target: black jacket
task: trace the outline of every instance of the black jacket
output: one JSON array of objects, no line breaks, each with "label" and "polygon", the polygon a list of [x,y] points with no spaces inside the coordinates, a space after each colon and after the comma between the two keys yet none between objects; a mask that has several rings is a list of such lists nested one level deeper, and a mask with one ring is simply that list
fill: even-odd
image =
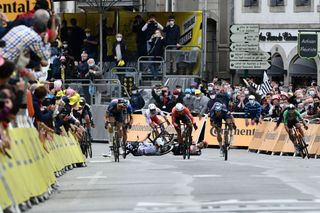
[{"label": "black jacket", "polygon": [[145,103],[145,102],[141,94],[139,93],[137,94],[132,94],[130,99],[130,103],[134,111],[137,110],[142,109],[144,107]]},{"label": "black jacket", "polygon": [[115,42],[113,45],[113,50],[112,48],[113,54],[113,56],[116,56],[116,48],[117,44],[121,43],[120,44],[120,47],[122,56],[122,60],[126,61],[127,59],[126,52],[127,54],[127,46],[125,42],[123,41],[119,42]]},{"label": "black jacket", "polygon": [[180,35],[180,29],[178,25],[173,25],[173,27],[172,28],[169,24],[169,26],[166,26],[163,31],[164,32],[166,33],[165,42],[166,45],[175,45],[179,43]]},{"label": "black jacket", "polygon": [[151,44],[151,48],[148,54],[150,56],[161,56],[162,58],[163,54],[163,49],[165,45],[165,40],[158,37],[153,38],[151,41],[148,42]]}]

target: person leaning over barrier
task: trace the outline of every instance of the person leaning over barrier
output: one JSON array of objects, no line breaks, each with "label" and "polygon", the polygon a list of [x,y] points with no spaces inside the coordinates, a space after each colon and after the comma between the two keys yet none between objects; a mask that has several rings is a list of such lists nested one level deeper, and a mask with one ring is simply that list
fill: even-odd
[{"label": "person leaning over barrier", "polygon": [[249,100],[245,105],[245,125],[248,126],[249,126],[249,123],[248,118],[252,119],[251,120],[251,125],[257,124],[260,122],[261,124],[261,114],[262,110],[261,106],[259,102],[255,101],[255,96],[251,95],[249,96]]}]

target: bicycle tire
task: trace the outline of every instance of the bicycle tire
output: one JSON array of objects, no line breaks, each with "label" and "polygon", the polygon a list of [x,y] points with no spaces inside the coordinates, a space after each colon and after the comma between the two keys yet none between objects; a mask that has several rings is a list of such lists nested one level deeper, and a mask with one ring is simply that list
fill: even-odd
[{"label": "bicycle tire", "polygon": [[127,156],[126,149],[127,143],[122,142],[122,147],[121,147],[123,150],[123,155],[122,155],[125,160],[126,158],[126,154]]},{"label": "bicycle tire", "polygon": [[227,161],[228,159],[228,131],[229,130],[225,129],[224,134],[224,143],[223,147],[224,151],[223,149],[224,155],[224,160]]},{"label": "bicycle tire", "polygon": [[192,140],[191,132],[189,128],[188,132],[188,136],[187,139],[188,137],[187,144],[187,151],[186,149],[188,159],[190,159],[190,155],[191,155],[190,151]]},{"label": "bicycle tire", "polygon": [[119,162],[119,139],[117,133],[115,133],[114,136],[113,144],[113,148],[114,154],[115,162]]},{"label": "bicycle tire", "polygon": [[87,148],[89,157],[92,158],[93,155],[92,150],[92,143],[90,135],[88,131],[86,133],[87,137],[87,141],[88,147]]},{"label": "bicycle tire", "polygon": [[85,157],[88,158],[88,147],[87,138],[87,134],[84,134],[83,137],[84,152]]},{"label": "bicycle tire", "polygon": [[304,139],[301,137],[299,137],[299,142],[301,146],[302,151],[304,155],[304,159],[306,156],[309,160],[310,157],[308,152],[308,148],[306,143]]}]

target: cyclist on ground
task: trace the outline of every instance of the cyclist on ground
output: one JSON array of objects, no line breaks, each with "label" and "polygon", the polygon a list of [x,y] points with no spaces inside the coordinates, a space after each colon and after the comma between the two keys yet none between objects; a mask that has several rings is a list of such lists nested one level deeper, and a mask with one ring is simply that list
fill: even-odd
[{"label": "cyclist on ground", "polygon": [[[145,116],[148,124],[152,129],[156,129],[156,125],[162,126],[162,121],[160,120],[158,116],[162,116],[169,126],[171,124],[163,112],[154,104],[149,104],[147,111],[145,112]],[[160,133],[156,131],[158,135]]]},{"label": "cyclist on ground", "polygon": [[[113,127],[116,125],[120,138],[122,138],[122,143],[126,143],[127,141],[127,131],[128,127],[130,129],[133,123],[133,119],[132,114],[133,113],[132,108],[129,102],[121,98],[119,99],[114,99],[109,105],[106,112],[106,129],[108,129],[109,133],[112,134],[113,132]],[[110,157],[112,152],[112,145],[111,143],[110,149],[110,153],[108,154],[103,154],[104,157]],[[124,150],[120,149],[120,154],[123,154]]]},{"label": "cyclist on ground", "polygon": [[236,127],[234,119],[230,112],[226,106],[226,105],[219,102],[216,102],[213,106],[210,111],[210,118],[211,124],[215,129],[217,134],[217,138],[220,148],[221,154],[223,149],[222,144],[222,135],[221,137],[222,120],[224,120],[227,124],[229,128],[229,130],[236,129]]},{"label": "cyclist on ground", "polygon": [[260,104],[260,103],[255,100],[255,96],[254,95],[250,95],[248,99],[248,101],[245,105],[245,109],[244,107],[245,113],[245,125],[248,126],[249,126],[249,122],[248,118],[252,119],[251,120],[251,125],[258,124],[260,121],[261,123],[261,116],[262,108]]},{"label": "cyclist on ground", "polygon": [[284,123],[285,127],[286,130],[289,135],[290,140],[291,140],[295,147],[297,151],[299,151],[297,148],[295,141],[295,137],[294,137],[292,128],[295,127],[296,127],[297,131],[299,131],[302,137],[304,137],[304,132],[302,129],[299,121],[301,120],[303,124],[305,129],[307,130],[308,128],[300,113],[298,112],[293,104],[290,104],[288,108],[284,111],[283,118]]},{"label": "cyclist on ground", "polygon": [[183,144],[181,132],[181,125],[180,121],[184,124],[186,124],[188,129],[189,127],[192,135],[192,125],[196,131],[198,128],[192,115],[189,109],[182,104],[181,103],[177,103],[175,107],[172,110],[172,123],[177,133],[178,138],[178,142],[181,146]]}]

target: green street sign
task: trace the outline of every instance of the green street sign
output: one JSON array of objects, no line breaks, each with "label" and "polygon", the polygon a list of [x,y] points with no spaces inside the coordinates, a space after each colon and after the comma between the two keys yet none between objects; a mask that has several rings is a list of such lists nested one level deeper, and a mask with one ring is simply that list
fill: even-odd
[{"label": "green street sign", "polygon": [[299,33],[298,42],[298,53],[301,58],[313,58],[317,57],[318,53],[318,34],[316,33]]}]

